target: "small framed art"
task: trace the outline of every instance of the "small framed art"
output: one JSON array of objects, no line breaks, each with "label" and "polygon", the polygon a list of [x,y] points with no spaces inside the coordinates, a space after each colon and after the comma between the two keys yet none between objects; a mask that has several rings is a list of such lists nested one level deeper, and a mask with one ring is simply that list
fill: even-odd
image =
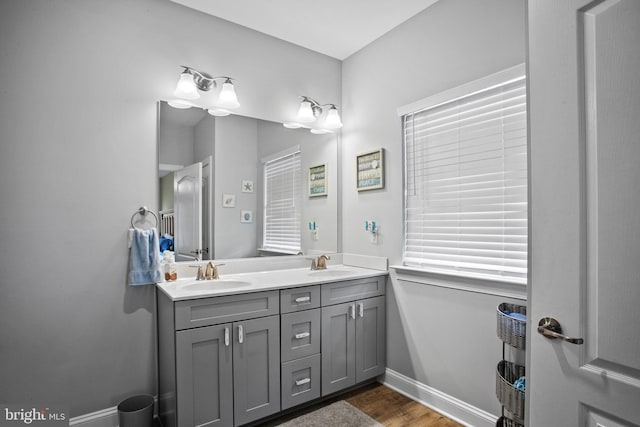
[{"label": "small framed art", "polygon": [[223,201],[222,206],[225,208],[231,208],[235,207],[235,194],[223,194]]},{"label": "small framed art", "polygon": [[242,180],[242,192],[247,193],[253,193],[254,191],[254,185],[253,181],[249,180]]},{"label": "small framed art", "polygon": [[323,164],[310,167],[308,173],[308,196],[311,197],[327,196],[327,169],[326,164]]},{"label": "small framed art", "polygon": [[375,151],[364,153],[356,156],[357,185],[357,191],[362,191],[384,188],[384,152],[382,148]]},{"label": "small framed art", "polygon": [[241,223],[252,223],[253,221],[253,212],[248,210],[244,210],[242,211],[241,212]]}]

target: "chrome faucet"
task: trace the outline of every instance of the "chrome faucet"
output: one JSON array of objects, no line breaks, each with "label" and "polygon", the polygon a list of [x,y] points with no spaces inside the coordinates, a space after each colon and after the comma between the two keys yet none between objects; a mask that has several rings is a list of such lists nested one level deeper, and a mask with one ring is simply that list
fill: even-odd
[{"label": "chrome faucet", "polygon": [[327,268],[327,261],[331,259],[330,256],[323,254],[324,255],[320,255],[317,259],[315,258],[312,259],[311,270],[323,270]]}]

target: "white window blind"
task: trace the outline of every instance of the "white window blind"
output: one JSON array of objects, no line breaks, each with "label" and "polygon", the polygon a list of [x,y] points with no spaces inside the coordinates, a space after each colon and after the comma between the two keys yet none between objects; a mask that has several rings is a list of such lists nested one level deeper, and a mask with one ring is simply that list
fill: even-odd
[{"label": "white window blind", "polygon": [[405,228],[403,258],[404,265],[440,273],[520,283],[526,284],[527,270],[527,120],[525,78],[522,76],[448,101],[440,102],[435,106],[403,115],[405,154]]},{"label": "white window blind", "polygon": [[301,166],[300,152],[298,151],[264,162],[264,213],[263,246],[266,249],[285,252],[299,252],[301,247],[301,214],[300,210],[302,197]]}]

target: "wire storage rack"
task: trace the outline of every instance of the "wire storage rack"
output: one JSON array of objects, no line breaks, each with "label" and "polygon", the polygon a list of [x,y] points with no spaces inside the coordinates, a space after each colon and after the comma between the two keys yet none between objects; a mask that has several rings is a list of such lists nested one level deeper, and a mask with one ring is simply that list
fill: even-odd
[{"label": "wire storage rack", "polygon": [[524,350],[526,345],[526,306],[509,303],[500,303],[497,308],[497,334],[503,343],[502,348],[502,360],[498,363],[496,371],[496,395],[503,408],[502,415],[497,421],[496,427],[524,427],[525,394],[524,387],[518,385],[525,377],[526,372],[525,367],[507,359],[506,354],[506,345],[519,350]]}]

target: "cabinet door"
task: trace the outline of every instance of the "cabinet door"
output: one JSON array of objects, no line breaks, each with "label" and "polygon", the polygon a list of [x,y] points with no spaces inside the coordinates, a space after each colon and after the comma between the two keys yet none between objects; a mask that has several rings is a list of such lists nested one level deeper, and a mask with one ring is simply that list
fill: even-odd
[{"label": "cabinet door", "polygon": [[356,379],[355,372],[355,344],[356,324],[355,312],[356,302],[330,306],[322,308],[322,328],[321,332],[322,340],[322,396],[327,395],[355,384]]},{"label": "cabinet door", "polygon": [[385,297],[377,297],[361,300],[356,303],[357,318],[356,325],[356,382],[360,382],[373,377],[383,374],[385,369],[385,340],[386,336],[385,329]]},{"label": "cabinet door", "polygon": [[235,424],[240,425],[253,421],[280,411],[280,358],[279,315],[233,323],[233,344],[234,404]]},{"label": "cabinet door", "polygon": [[176,332],[176,363],[177,417],[179,427],[206,426],[233,426],[233,411],[232,390],[233,386],[232,371],[232,352],[230,343],[231,323]]}]

